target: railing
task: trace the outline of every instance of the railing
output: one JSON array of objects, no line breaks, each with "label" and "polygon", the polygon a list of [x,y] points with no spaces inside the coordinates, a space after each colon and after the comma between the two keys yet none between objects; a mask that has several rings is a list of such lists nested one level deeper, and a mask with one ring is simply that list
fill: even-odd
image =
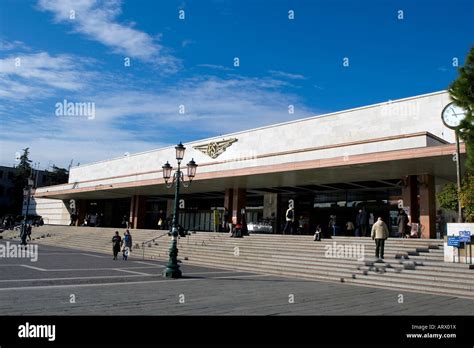
[{"label": "railing", "polygon": [[[158,239],[171,234],[171,231],[168,231],[156,237],[146,241],[142,242],[142,258],[144,261],[145,257],[145,246],[150,243],[154,242]],[[196,227],[200,227],[204,225],[205,224],[199,224],[194,226],[193,227],[192,229],[188,229],[186,235],[187,244],[189,244],[189,238],[187,238],[191,235],[191,231],[197,232],[195,230]],[[179,247],[181,245],[180,238],[178,235],[178,240],[177,242]]]},{"label": "railing", "polygon": [[156,237],[146,241],[142,242],[142,258],[144,261],[145,257],[145,245],[149,243],[153,242],[158,239],[161,238],[166,235],[169,235],[169,232],[166,232]]}]

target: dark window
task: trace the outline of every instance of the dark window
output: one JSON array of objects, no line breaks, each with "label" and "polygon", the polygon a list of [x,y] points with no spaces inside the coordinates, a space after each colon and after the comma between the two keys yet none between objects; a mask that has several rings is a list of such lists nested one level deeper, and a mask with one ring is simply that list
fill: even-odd
[{"label": "dark window", "polygon": [[3,172],[4,174],[3,170],[0,170],[0,179],[4,178],[3,177]]}]

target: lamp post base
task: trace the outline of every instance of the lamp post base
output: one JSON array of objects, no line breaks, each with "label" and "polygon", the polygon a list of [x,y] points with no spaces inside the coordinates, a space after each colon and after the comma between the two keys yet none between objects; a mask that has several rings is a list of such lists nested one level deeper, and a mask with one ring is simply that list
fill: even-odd
[{"label": "lamp post base", "polygon": [[163,276],[166,278],[181,278],[182,274],[182,273],[178,264],[177,255],[178,257],[177,239],[178,231],[177,233],[177,228],[173,228],[173,235],[170,248],[169,251],[169,260],[165,270],[163,272]]},{"label": "lamp post base", "polygon": [[20,234],[20,238],[21,242],[20,245],[22,245],[26,246],[27,244],[27,239],[26,226],[24,223],[21,227]]},{"label": "lamp post base", "polygon": [[163,272],[163,277],[168,278],[173,278],[175,279],[180,278],[182,277],[182,273],[178,265],[167,265],[167,267]]}]

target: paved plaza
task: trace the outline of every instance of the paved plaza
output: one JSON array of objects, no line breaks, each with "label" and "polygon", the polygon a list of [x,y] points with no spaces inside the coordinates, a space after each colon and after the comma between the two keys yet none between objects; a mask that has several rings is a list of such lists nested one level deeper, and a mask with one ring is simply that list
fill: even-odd
[{"label": "paved plaza", "polygon": [[[139,250],[128,261],[112,260],[112,255],[89,253],[68,249],[38,245],[38,261],[33,262],[25,258],[0,258],[0,315],[227,315],[467,315],[474,314],[474,300],[404,291],[397,291],[335,283],[286,278],[188,265],[184,260],[181,267],[184,276],[181,280],[165,279],[161,276],[165,263],[161,261],[141,261]],[[398,303],[402,294],[404,303]]]}]

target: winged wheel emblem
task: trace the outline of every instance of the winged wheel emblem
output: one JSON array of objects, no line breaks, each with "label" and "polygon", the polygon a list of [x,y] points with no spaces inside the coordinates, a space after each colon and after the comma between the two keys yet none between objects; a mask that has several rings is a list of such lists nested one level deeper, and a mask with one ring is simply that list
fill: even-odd
[{"label": "winged wheel emblem", "polygon": [[230,138],[230,139],[214,142],[209,142],[211,143],[201,145],[193,146],[193,148],[198,150],[205,154],[214,159],[216,158],[224,152],[229,147],[235,142],[239,139],[234,138]]}]

